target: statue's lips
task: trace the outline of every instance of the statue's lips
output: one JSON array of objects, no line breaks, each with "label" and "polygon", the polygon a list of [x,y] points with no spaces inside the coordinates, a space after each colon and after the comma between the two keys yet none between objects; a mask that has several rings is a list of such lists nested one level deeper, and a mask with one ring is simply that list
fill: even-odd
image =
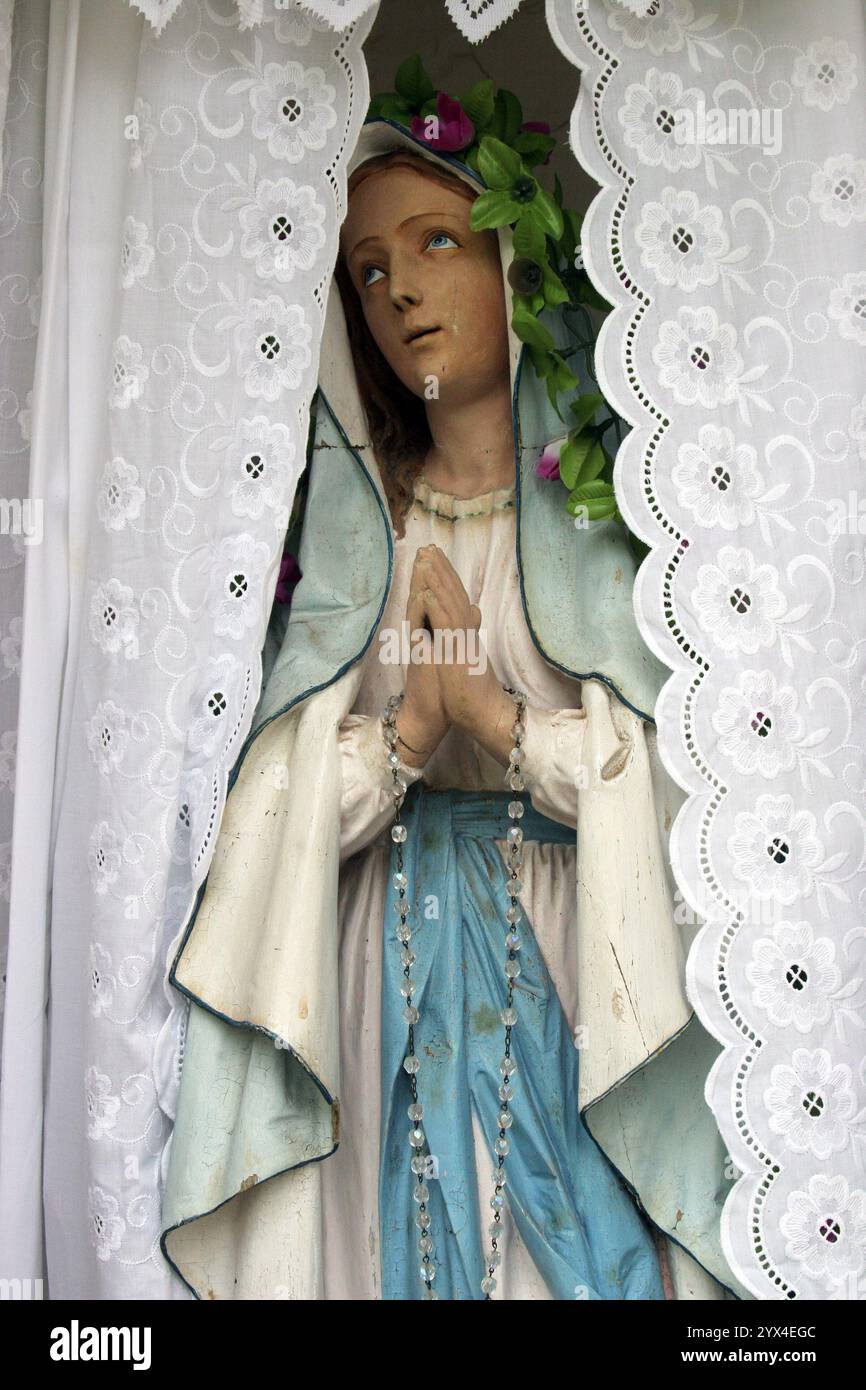
[{"label": "statue's lips", "polygon": [[432,327],[415,329],[405,337],[405,343],[410,346],[418,343],[423,344],[429,342],[433,336],[443,330],[437,326]]}]

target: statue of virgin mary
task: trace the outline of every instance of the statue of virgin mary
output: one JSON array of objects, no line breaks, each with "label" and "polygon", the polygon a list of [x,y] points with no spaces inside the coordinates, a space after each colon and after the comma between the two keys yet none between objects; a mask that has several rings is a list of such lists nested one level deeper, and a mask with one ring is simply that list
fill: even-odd
[{"label": "statue of virgin mary", "polygon": [[[264,654],[264,684],[251,731],[235,768],[211,869],[175,950],[170,980],[191,1002],[165,1183],[161,1249],[198,1298],[387,1299],[641,1299],[729,1297],[736,1288],[721,1251],[718,1222],[731,1177],[702,1086],[718,1050],[689,1008],[665,844],[682,796],[659,763],[652,710],[665,673],[639,637],[630,600],[635,567],[623,527],[613,518],[576,525],[536,463],[562,425],[509,323],[511,229],[472,231],[469,214],[484,185],[476,171],[387,120],[369,121],[353,158],[337,273],[328,302],[298,558],[301,574],[287,622],[276,604]],[[575,316],[549,311],[544,320],[564,354],[570,351]],[[583,391],[592,391],[591,355],[570,354]],[[446,632],[468,638],[445,654],[435,639]],[[512,884],[519,886],[519,911],[506,918]]]}]

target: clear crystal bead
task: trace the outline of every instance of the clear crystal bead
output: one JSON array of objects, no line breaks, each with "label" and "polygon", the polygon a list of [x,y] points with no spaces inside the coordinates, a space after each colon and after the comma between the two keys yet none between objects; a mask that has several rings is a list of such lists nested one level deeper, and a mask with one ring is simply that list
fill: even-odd
[{"label": "clear crystal bead", "polygon": [[407,782],[402,777],[396,777],[393,784],[395,790],[400,794],[401,799],[404,797],[407,790]]},{"label": "clear crystal bead", "polygon": [[525,726],[523,722],[517,719],[511,727],[511,735],[515,740],[523,736],[525,730]]},{"label": "clear crystal bead", "polygon": [[415,1219],[415,1223],[418,1228],[422,1230],[426,1230],[430,1227],[432,1218],[428,1211],[421,1212],[418,1212]]},{"label": "clear crystal bead", "polygon": [[413,1054],[405,1056],[403,1063],[404,1070],[410,1075],[415,1074],[420,1070],[420,1060]]},{"label": "clear crystal bead", "polygon": [[514,876],[508,878],[507,885],[507,890],[510,896],[517,896],[522,892],[524,885],[520,877]]},{"label": "clear crystal bead", "polygon": [[504,974],[510,979],[517,979],[521,973],[521,966],[519,960],[515,960],[507,959],[504,965]]},{"label": "clear crystal bead", "polygon": [[511,905],[506,910],[505,917],[508,922],[514,924],[518,923],[522,918],[522,912],[519,906]]},{"label": "clear crystal bead", "polygon": [[522,754],[522,749],[516,745],[510,750],[509,757],[510,762],[514,763],[519,765]]},{"label": "clear crystal bead", "polygon": [[525,788],[525,780],[520,772],[514,772],[509,775],[508,780],[509,785],[513,791],[523,791]]},{"label": "clear crystal bead", "polygon": [[507,808],[509,817],[516,819],[521,818],[524,814],[524,806],[522,802],[518,800],[514,800],[509,803]]},{"label": "clear crystal bead", "polygon": [[497,1288],[497,1280],[492,1276],[487,1275],[481,1282],[481,1290],[486,1294],[492,1293]]},{"label": "clear crystal bead", "polygon": [[426,1264],[422,1263],[420,1270],[422,1280],[432,1281],[435,1278],[436,1274],[435,1266],[431,1264]]},{"label": "clear crystal bead", "polygon": [[417,1176],[423,1176],[427,1165],[427,1158],[423,1155],[417,1155],[412,1158],[410,1165],[411,1171]]},{"label": "clear crystal bead", "polygon": [[400,958],[403,965],[411,967],[414,963],[416,959],[414,952],[408,947],[404,947],[400,953]]},{"label": "clear crystal bead", "polygon": [[487,1266],[497,1268],[501,1265],[502,1259],[501,1252],[497,1250],[495,1251],[491,1250],[488,1254],[487,1259]]},{"label": "clear crystal bead", "polygon": [[391,838],[396,843],[404,843],[407,838],[407,830],[405,825],[401,824],[397,824],[392,827],[391,832]]},{"label": "clear crystal bead", "polygon": [[501,1011],[500,1018],[505,1026],[514,1026],[518,1020],[518,1015],[517,1010],[513,1007],[507,1007]]},{"label": "clear crystal bead", "polygon": [[392,751],[388,754],[387,759],[390,766],[395,768],[399,766],[401,761],[398,753],[392,749]]},{"label": "clear crystal bead", "polygon": [[401,922],[395,928],[395,935],[401,942],[406,943],[411,939],[412,933],[411,929],[408,924]]},{"label": "clear crystal bead", "polygon": [[433,1255],[434,1250],[434,1241],[427,1235],[422,1235],[418,1242],[418,1249],[421,1254]]},{"label": "clear crystal bead", "polygon": [[425,1135],[423,1130],[420,1126],[416,1125],[408,1132],[408,1143],[414,1148],[420,1148],[424,1146],[425,1140]]},{"label": "clear crystal bead", "polygon": [[[509,844],[514,845],[522,845],[524,836],[521,827],[514,826],[509,828],[506,838]],[[395,829],[400,828],[406,829],[404,827],[395,827]]]},{"label": "clear crystal bead", "polygon": [[503,1109],[498,1116],[499,1129],[509,1129],[513,1123],[513,1117],[510,1111]]},{"label": "clear crystal bead", "polygon": [[392,726],[386,724],[384,728],[384,738],[387,745],[392,748],[396,745],[397,737],[396,729]]},{"label": "clear crystal bead", "polygon": [[510,1077],[517,1069],[517,1065],[515,1059],[510,1056],[503,1056],[499,1065],[499,1071],[502,1076],[506,1078]]},{"label": "clear crystal bead", "polygon": [[503,1193],[499,1192],[494,1194],[490,1199],[490,1205],[493,1209],[501,1211],[505,1205],[505,1198]]},{"label": "clear crystal bead", "polygon": [[407,917],[411,911],[411,906],[407,897],[398,897],[393,904],[394,911]]},{"label": "clear crystal bead", "polygon": [[400,991],[404,998],[409,998],[414,994],[416,987],[416,981],[410,977],[411,978],[404,978],[400,987]]},{"label": "clear crystal bead", "polygon": [[499,1240],[502,1236],[502,1227],[501,1222],[493,1220],[488,1227],[488,1232],[491,1238]]},{"label": "clear crystal bead", "polygon": [[405,889],[408,885],[408,880],[407,876],[404,872],[394,873],[392,880],[395,889]]},{"label": "clear crystal bead", "polygon": [[413,1199],[417,1204],[426,1203],[429,1199],[429,1190],[425,1183],[418,1183],[413,1190]]},{"label": "clear crystal bead", "polygon": [[492,1180],[495,1187],[497,1186],[503,1188],[506,1186],[506,1171],[504,1166],[495,1170],[493,1174]]},{"label": "clear crystal bead", "polygon": [[414,1102],[407,1107],[407,1112],[410,1119],[414,1122],[420,1122],[423,1118],[423,1105],[419,1102]]},{"label": "clear crystal bead", "polygon": [[516,951],[520,949],[522,944],[522,939],[516,931],[511,931],[506,935],[505,940],[506,948],[510,951]]},{"label": "clear crystal bead", "polygon": [[498,1136],[494,1144],[494,1149],[497,1154],[506,1155],[510,1152],[510,1142],[506,1136]]},{"label": "clear crystal bead", "polygon": [[408,1005],[403,1009],[403,1018],[406,1023],[414,1025],[419,1022],[420,1014],[416,1006]]},{"label": "clear crystal bead", "polygon": [[514,1096],[514,1086],[509,1082],[504,1082],[498,1089],[498,1094],[501,1101],[511,1101]]}]

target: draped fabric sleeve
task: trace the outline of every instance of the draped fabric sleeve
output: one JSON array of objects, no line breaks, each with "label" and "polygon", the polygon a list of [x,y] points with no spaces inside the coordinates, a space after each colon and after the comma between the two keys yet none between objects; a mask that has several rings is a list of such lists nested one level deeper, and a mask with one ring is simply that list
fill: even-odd
[{"label": "draped fabric sleeve", "polygon": [[[342,785],[340,822],[341,862],[368,846],[392,819],[394,812],[392,771],[387,759],[388,753],[383,737],[381,718],[371,715],[349,714],[341,722],[338,732]],[[399,767],[400,775],[408,786],[421,777],[422,770],[401,763]]]},{"label": "draped fabric sleeve", "polygon": [[576,830],[577,821],[577,799],[582,778],[583,750],[587,721],[587,709],[550,709],[528,706],[525,717],[526,729],[523,744],[522,770],[532,804],[539,812]]}]

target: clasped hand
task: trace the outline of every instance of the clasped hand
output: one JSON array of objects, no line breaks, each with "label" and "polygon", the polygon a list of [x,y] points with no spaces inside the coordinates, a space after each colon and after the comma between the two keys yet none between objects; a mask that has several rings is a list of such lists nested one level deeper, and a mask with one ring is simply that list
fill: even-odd
[{"label": "clasped hand", "polygon": [[[431,658],[422,662],[410,661],[406,677],[405,698],[396,722],[401,739],[400,756],[409,765],[422,767],[452,724],[471,734],[496,757],[507,762],[508,737],[502,738],[500,731],[512,708],[490,665],[480,669],[467,660],[470,632],[481,632],[481,611],[472,603],[460,578],[446,555],[436,544],[418,548],[413,566],[406,612],[411,637],[426,624],[431,634],[427,655]],[[463,633],[465,641],[435,643],[436,632]]]}]

